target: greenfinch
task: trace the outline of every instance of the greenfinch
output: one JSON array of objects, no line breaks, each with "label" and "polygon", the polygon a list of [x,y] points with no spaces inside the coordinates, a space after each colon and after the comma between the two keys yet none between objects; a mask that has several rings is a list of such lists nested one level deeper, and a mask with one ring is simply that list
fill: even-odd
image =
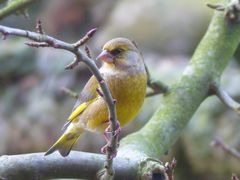
[{"label": "greenfinch", "polygon": [[[116,38],[107,42],[103,47],[102,51],[96,59],[103,62],[100,72],[103,78],[107,84],[113,97],[116,101],[116,109],[117,117],[121,127],[122,127],[133,119],[139,111],[144,101],[147,84],[147,76],[142,55],[134,43],[128,39],[124,38]],[[45,154],[46,155],[53,153],[54,151],[58,151],[63,156],[67,156],[70,152],[73,146],[85,130],[95,132],[103,132],[109,124],[109,118],[107,105],[103,97],[97,91],[99,85],[95,77],[92,76],[87,83],[80,94],[71,114],[68,119],[65,132],[63,134],[56,142]]]}]

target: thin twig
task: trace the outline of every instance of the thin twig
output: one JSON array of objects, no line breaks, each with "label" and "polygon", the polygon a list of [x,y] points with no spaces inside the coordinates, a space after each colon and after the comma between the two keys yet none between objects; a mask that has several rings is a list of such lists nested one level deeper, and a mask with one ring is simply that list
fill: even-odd
[{"label": "thin twig", "polygon": [[2,33],[2,40],[6,40],[8,35],[6,32],[4,33]]},{"label": "thin twig", "polygon": [[225,9],[226,8],[222,5],[217,5],[219,4],[216,5],[208,3],[206,4],[209,8],[219,11],[224,11]]},{"label": "thin twig", "polygon": [[84,49],[86,53],[89,58],[92,58],[91,55],[89,47],[88,47],[86,44]]},{"label": "thin twig", "polygon": [[233,173],[231,177],[231,180],[239,180],[239,179],[236,174]]},{"label": "thin twig", "polygon": [[69,64],[66,66],[65,67],[66,70],[72,69],[78,65],[80,61],[76,56],[73,61]]},{"label": "thin twig", "polygon": [[73,44],[75,47],[76,48],[78,48],[84,44],[94,35],[97,30],[97,28],[93,28],[95,29],[92,29],[85,34],[87,35],[82,36],[84,37],[80,39],[80,40]]},{"label": "thin twig", "polygon": [[233,98],[230,97],[226,91],[224,91],[224,90],[220,85],[212,84],[210,88],[212,93],[214,93],[225,105],[231,109],[232,109],[239,114],[240,114],[240,103],[236,102]]},{"label": "thin twig", "polygon": [[44,47],[50,47],[50,45],[48,43],[44,42],[26,42],[25,44],[31,47],[37,47],[35,48]]},{"label": "thin twig", "polygon": [[104,96],[100,89],[98,88],[96,88],[96,90],[99,95],[99,96],[103,97]]},{"label": "thin twig", "polygon": [[99,83],[100,86],[104,95],[104,98],[108,106],[109,116],[109,121],[111,129],[111,133],[110,142],[107,149],[111,148],[111,152],[107,150],[107,156],[105,164],[106,169],[104,178],[105,177],[112,177],[114,176],[114,172],[112,164],[113,163],[113,159],[111,158],[116,151],[118,144],[118,138],[119,137],[115,136],[115,131],[116,131],[118,127],[119,122],[118,124],[116,113],[115,102],[112,96],[108,87],[100,73],[94,61],[91,59],[78,48],[80,46],[92,37],[92,35],[96,32],[96,28],[88,32],[84,38],[83,38],[79,41],[73,44],[70,44],[47,35],[19,29],[13,28],[8,27],[0,25],[0,32],[4,35],[13,35],[22,37],[27,38],[35,42],[46,43],[51,47],[68,51],[74,54],[76,58],[77,63],[73,62],[69,67],[74,68],[80,61],[85,63],[90,70],[96,78]]},{"label": "thin twig", "polygon": [[165,165],[165,171],[168,176],[169,180],[174,180],[174,169],[175,169],[177,165],[177,161],[174,157],[170,164],[168,161]]},{"label": "thin twig", "polygon": [[42,26],[42,23],[40,19],[38,21],[37,19],[36,28],[37,32],[41,34],[45,34],[44,33]]},{"label": "thin twig", "polygon": [[240,5],[240,1],[238,0],[230,0],[228,4],[227,5],[215,4],[217,5],[211,4],[207,4],[208,7],[218,11],[225,11],[225,16],[228,21],[228,22],[232,23],[240,21],[239,20]]},{"label": "thin twig", "polygon": [[75,99],[78,99],[79,95],[78,97],[78,93],[75,92],[68,88],[64,87],[62,87],[61,90],[62,92],[71,97]]},{"label": "thin twig", "polygon": [[148,97],[159,94],[163,93],[164,94],[168,92],[168,90],[169,90],[167,86],[160,81],[158,80],[154,80],[151,78],[151,74],[150,73],[147,66],[146,67],[146,63],[144,63],[147,75],[147,82],[148,88],[149,86],[152,90],[152,91],[147,93],[146,96],[147,97]]},{"label": "thin twig", "polygon": [[240,154],[236,149],[232,148],[227,145],[221,140],[218,138],[216,138],[212,140],[211,145],[214,147],[222,149],[224,152],[236,158],[236,159],[240,160]]}]

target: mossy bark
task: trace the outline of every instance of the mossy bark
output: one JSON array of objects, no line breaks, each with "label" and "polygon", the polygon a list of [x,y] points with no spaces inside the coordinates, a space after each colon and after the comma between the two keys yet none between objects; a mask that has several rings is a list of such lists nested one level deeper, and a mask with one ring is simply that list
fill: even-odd
[{"label": "mossy bark", "polygon": [[[178,138],[195,112],[203,101],[208,97],[211,84],[220,84],[221,75],[231,58],[238,45],[240,36],[240,27],[239,22],[229,23],[223,12],[216,12],[206,33],[196,50],[191,60],[180,78],[170,89],[168,93],[162,99],[158,109],[146,125],[139,131],[128,136],[121,140],[118,155],[114,160],[113,166],[116,172],[115,177],[118,180],[121,170],[124,170],[124,178],[137,176],[141,179],[152,177],[157,171],[161,176],[163,180],[165,176],[164,168],[160,163],[153,159],[161,157],[164,153],[168,151]],[[56,167],[55,161],[59,159],[58,154],[47,158],[42,158],[42,154],[26,155],[0,157],[0,177],[19,177],[20,173],[32,171],[39,172],[42,168],[41,178],[55,177],[54,170]],[[76,176],[72,174],[70,170],[63,173],[62,177],[74,177],[85,178],[89,176],[80,173],[86,171],[95,175],[97,170],[103,166],[103,160],[101,155],[88,155],[80,153],[73,153],[67,158],[69,163],[74,167],[80,167],[79,172]],[[84,161],[75,161],[80,154],[90,160],[87,165]],[[14,166],[15,158],[22,159],[21,166]],[[58,162],[57,166],[64,167],[65,160]],[[53,169],[45,168],[50,163]],[[4,166],[4,163],[8,165],[11,161],[13,166]],[[34,162],[28,160],[34,155]],[[88,165],[91,167],[94,165],[99,166],[96,168],[89,168]],[[38,160],[40,160],[42,166],[39,166]],[[227,3],[227,0],[222,0],[221,2]],[[13,168],[10,172],[9,168]]]},{"label": "mossy bark", "polygon": [[146,125],[139,131],[124,138],[121,142],[120,146],[120,154],[125,154],[122,156],[127,156],[130,154],[121,153],[121,151],[128,152],[141,152],[147,156],[158,158],[170,149],[171,147],[177,140],[191,118],[200,105],[209,95],[209,88],[212,83],[219,83],[222,74],[238,45],[240,36],[240,27],[239,23],[229,23],[225,17],[223,12],[216,12],[204,37],[197,48],[191,60],[177,83],[171,87],[169,93],[165,95],[159,103],[159,107],[158,109]]},{"label": "mossy bark", "polygon": [[1,9],[0,10],[0,20],[5,17],[9,15],[9,14],[16,13],[16,12],[25,8],[30,4],[32,4],[32,3],[40,1],[41,0],[13,0],[6,5],[6,6]]}]

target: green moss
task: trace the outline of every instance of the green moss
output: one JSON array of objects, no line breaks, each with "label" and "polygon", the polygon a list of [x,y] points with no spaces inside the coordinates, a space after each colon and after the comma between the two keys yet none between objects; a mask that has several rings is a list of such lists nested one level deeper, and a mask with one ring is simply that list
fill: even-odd
[{"label": "green moss", "polygon": [[159,158],[162,155],[175,143],[195,112],[203,101],[208,97],[209,87],[211,83],[219,80],[223,71],[228,63],[239,43],[240,31],[240,26],[237,24],[231,24],[227,23],[223,12],[216,12],[209,27],[207,32],[197,48],[190,62],[179,81],[174,84],[171,88],[170,93],[163,97],[161,102],[159,102],[159,107],[147,124],[139,131],[124,138],[120,144],[120,151],[126,148],[130,150],[139,151],[151,157]]}]

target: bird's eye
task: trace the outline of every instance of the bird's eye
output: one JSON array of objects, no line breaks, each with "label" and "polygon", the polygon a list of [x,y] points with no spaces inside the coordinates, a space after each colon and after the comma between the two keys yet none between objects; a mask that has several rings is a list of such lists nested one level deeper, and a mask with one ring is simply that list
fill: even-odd
[{"label": "bird's eye", "polygon": [[124,49],[118,48],[115,49],[110,52],[113,56],[116,56],[120,54],[123,50]]}]

